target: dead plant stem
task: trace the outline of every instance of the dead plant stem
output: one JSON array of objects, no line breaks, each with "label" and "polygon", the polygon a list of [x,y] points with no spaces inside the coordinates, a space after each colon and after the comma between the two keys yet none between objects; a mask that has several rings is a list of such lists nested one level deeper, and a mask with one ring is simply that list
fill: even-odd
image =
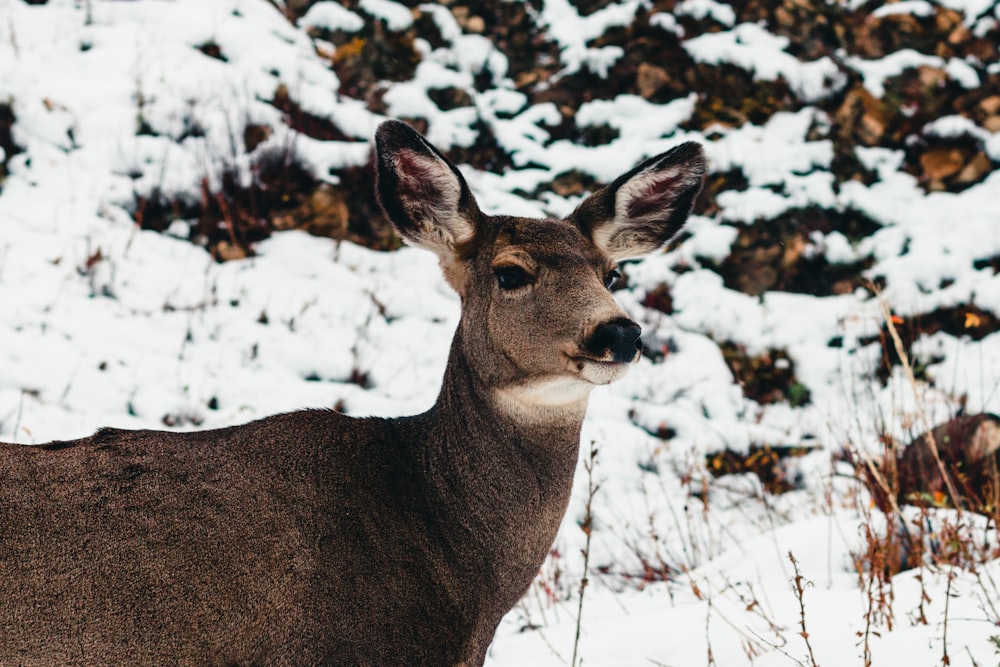
[{"label": "dead plant stem", "polygon": [[932,427],[919,393],[916,379],[907,353],[895,325],[889,305],[882,295],[880,290],[873,285],[874,292],[879,302],[885,323],[914,395],[916,410],[926,433],[927,441],[941,476],[944,481],[951,501],[957,512],[961,515],[962,505],[953,480],[940,457],[936,441],[932,432]]},{"label": "dead plant stem", "polygon": [[21,389],[19,404],[14,426],[13,437],[13,442],[17,444],[23,412],[26,390]]},{"label": "dead plant stem", "polygon": [[794,576],[793,580],[795,593],[799,604],[800,612],[800,626],[801,630],[800,635],[803,638],[808,651],[810,667],[818,667],[809,638],[809,634],[806,627],[806,618],[804,602],[804,588],[811,582],[806,582],[799,571],[798,564],[792,552],[788,551],[788,558],[792,565],[794,572]]},{"label": "dead plant stem", "polygon": [[588,489],[584,516],[581,527],[585,534],[585,545],[582,552],[584,560],[583,565],[583,573],[580,584],[574,643],[570,667],[577,667],[578,651],[582,625],[582,615],[586,589],[589,582],[588,574],[590,549],[593,526],[593,514],[592,507],[594,498],[600,486],[594,479],[594,471],[598,450],[596,443],[592,441],[588,457],[584,462],[584,466],[587,476]]},{"label": "dead plant stem", "polygon": [[954,579],[954,567],[949,567],[947,574],[947,584],[945,594],[945,603],[943,625],[943,631],[942,640],[943,646],[942,665],[947,666],[951,664],[948,652],[948,621],[951,595],[952,583]]}]

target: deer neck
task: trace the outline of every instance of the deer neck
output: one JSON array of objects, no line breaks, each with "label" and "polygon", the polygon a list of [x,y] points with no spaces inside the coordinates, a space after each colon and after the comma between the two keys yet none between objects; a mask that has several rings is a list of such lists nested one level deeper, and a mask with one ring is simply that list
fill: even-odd
[{"label": "deer neck", "polygon": [[466,359],[460,337],[456,337],[452,347],[440,394],[433,410],[436,420],[446,431],[437,434],[443,444],[473,456],[482,454],[486,461],[503,460],[510,463],[522,463],[536,476],[551,481],[561,480],[571,483],[578,453],[580,433],[588,402],[590,386],[577,381],[568,382],[563,380],[514,381],[498,388],[474,371],[477,366]]},{"label": "deer neck", "polygon": [[586,407],[586,395],[571,409],[525,411],[512,407],[472,371],[464,356],[460,339],[455,340],[437,404],[425,415],[423,446],[427,489],[446,509],[439,518],[456,554],[474,554],[472,566],[486,586],[511,586],[514,603],[533,578],[552,544],[569,500],[578,455],[580,431]]}]

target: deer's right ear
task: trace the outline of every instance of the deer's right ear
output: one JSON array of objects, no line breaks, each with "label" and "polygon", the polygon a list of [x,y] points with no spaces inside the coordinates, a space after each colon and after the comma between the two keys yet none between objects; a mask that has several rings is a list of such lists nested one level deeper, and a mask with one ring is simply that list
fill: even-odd
[{"label": "deer's right ear", "polygon": [[403,238],[414,245],[430,250],[439,255],[446,277],[461,295],[463,281],[457,271],[464,247],[472,241],[479,213],[476,202],[459,170],[418,133],[402,122],[390,120],[381,124],[376,132],[377,174],[377,192],[379,203],[388,218]]},{"label": "deer's right ear", "polygon": [[681,229],[703,184],[706,166],[703,148],[696,143],[688,142],[666,152],[648,159],[586,199],[570,217],[593,242],[616,261],[637,257],[650,253],[662,246]]}]

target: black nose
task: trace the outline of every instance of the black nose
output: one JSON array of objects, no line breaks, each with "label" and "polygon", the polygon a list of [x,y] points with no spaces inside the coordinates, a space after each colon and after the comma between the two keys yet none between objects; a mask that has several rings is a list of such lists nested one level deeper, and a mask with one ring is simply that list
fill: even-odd
[{"label": "black nose", "polygon": [[587,351],[601,359],[609,351],[614,362],[629,363],[635,358],[636,352],[643,347],[640,339],[641,328],[630,320],[622,318],[600,325],[591,336],[587,343]]}]

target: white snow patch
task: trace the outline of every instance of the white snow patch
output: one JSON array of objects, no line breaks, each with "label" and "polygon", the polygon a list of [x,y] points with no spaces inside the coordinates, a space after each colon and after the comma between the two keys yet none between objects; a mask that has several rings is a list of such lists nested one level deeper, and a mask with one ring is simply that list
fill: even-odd
[{"label": "white snow patch", "polygon": [[785,79],[792,89],[807,101],[814,101],[824,98],[842,86],[845,81],[834,62],[826,57],[810,62],[803,62],[784,51],[789,42],[788,38],[773,35],[756,24],[743,23],[729,31],[704,34],[683,42],[684,49],[697,61],[712,64],[729,63],[747,70],[759,79],[770,80]]},{"label": "white snow patch", "polygon": [[364,25],[363,19],[353,12],[345,8],[338,2],[323,0],[312,5],[300,20],[300,24],[308,28],[319,28],[331,31],[341,31],[351,33],[362,29]]},{"label": "white snow patch", "polygon": [[702,20],[706,18],[711,18],[726,27],[731,28],[736,24],[736,14],[731,6],[712,0],[683,0],[674,8],[674,13],[679,16],[690,16],[698,20]]},{"label": "white snow patch", "polygon": [[409,29],[413,23],[412,11],[404,5],[392,0],[359,0],[359,8],[372,16],[384,21],[388,29],[395,32],[403,31]]},{"label": "white snow patch", "polygon": [[935,11],[933,6],[925,0],[904,0],[891,4],[886,4],[877,8],[872,12],[872,16],[876,18],[883,18],[887,16],[905,14],[921,17],[925,17],[933,15]]}]

